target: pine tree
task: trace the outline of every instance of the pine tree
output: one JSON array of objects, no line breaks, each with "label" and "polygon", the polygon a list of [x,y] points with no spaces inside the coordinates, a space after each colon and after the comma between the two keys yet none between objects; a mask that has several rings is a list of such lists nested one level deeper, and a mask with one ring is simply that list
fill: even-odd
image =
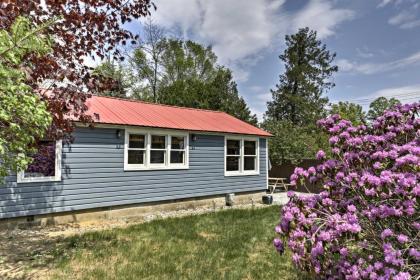
[{"label": "pine tree", "polygon": [[338,67],[332,64],[336,54],[326,49],[326,45],[321,43],[317,38],[317,33],[306,28],[302,28],[294,35],[285,35],[287,49],[279,57],[285,64],[285,72],[280,76],[280,80],[275,89],[271,91],[273,100],[267,103],[268,108],[266,114],[266,119],[277,120],[286,120],[295,125],[304,125],[313,124],[325,114],[325,107],[328,102],[328,98],[322,95],[335,85],[329,78],[334,72],[338,71]]}]

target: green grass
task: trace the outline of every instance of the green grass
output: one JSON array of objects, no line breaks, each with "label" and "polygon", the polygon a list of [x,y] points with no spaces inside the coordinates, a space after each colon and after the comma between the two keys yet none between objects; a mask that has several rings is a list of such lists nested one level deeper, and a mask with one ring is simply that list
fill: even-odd
[{"label": "green grass", "polygon": [[290,255],[281,256],[275,252],[272,241],[275,236],[274,228],[279,218],[279,208],[277,206],[257,209],[241,210],[229,210],[201,215],[158,220],[121,229],[93,232],[66,239],[64,245],[58,252],[58,261],[54,262],[51,279],[298,279],[302,277],[290,263]]}]

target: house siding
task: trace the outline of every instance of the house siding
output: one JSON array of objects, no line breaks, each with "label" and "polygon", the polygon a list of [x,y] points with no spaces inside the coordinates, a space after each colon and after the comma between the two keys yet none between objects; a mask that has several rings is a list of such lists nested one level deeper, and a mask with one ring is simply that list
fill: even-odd
[{"label": "house siding", "polygon": [[267,176],[266,163],[266,139],[261,137],[259,142],[260,164],[260,175],[234,176],[224,176],[224,135],[194,134],[198,137],[195,142],[190,139],[189,162],[189,169],[169,170],[158,170],[124,171],[124,137],[116,138],[116,129],[104,128],[77,128],[74,134],[74,142],[70,144],[63,144],[62,167],[62,181],[58,182],[34,183],[16,183],[16,176],[7,177],[4,185],[0,186],[0,218],[4,218],[97,208],[104,207],[198,197],[253,191],[262,191],[266,189]]}]

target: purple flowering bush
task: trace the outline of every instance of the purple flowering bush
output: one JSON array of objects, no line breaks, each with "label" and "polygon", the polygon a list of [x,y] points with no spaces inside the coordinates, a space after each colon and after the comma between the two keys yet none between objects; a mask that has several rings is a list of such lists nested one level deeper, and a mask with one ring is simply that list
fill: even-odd
[{"label": "purple flowering bush", "polygon": [[296,168],[290,182],[295,185],[307,182],[321,182],[324,190],[321,194],[308,197],[299,197],[289,192],[290,201],[282,209],[280,224],[275,228],[280,237],[274,240],[275,247],[281,253],[288,247],[292,253],[293,262],[300,268],[324,279],[418,279],[420,275],[420,217],[418,211],[420,191],[419,179],[420,175],[420,121],[419,117],[420,103],[408,105],[398,105],[368,125],[352,126],[351,122],[341,119],[338,114],[319,121],[319,125],[330,135],[329,141],[332,153],[332,157],[326,160],[324,151],[318,152],[317,157],[323,160],[322,164],[308,169]]}]

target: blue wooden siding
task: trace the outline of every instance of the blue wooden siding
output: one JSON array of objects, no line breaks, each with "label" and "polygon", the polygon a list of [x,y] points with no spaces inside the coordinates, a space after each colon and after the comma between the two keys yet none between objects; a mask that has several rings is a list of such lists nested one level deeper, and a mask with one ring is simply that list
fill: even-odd
[{"label": "blue wooden siding", "polygon": [[112,206],[214,195],[262,190],[266,189],[266,142],[265,138],[260,138],[260,175],[224,177],[224,137],[220,135],[213,135],[197,134],[197,141],[190,140],[189,163],[189,170],[159,170],[137,171],[124,171],[124,138],[117,139],[115,129],[95,128],[78,128],[75,133],[75,141],[70,145],[63,145],[62,181],[58,182],[16,184],[16,176],[7,176],[5,185],[0,186],[0,218],[14,217]]}]

